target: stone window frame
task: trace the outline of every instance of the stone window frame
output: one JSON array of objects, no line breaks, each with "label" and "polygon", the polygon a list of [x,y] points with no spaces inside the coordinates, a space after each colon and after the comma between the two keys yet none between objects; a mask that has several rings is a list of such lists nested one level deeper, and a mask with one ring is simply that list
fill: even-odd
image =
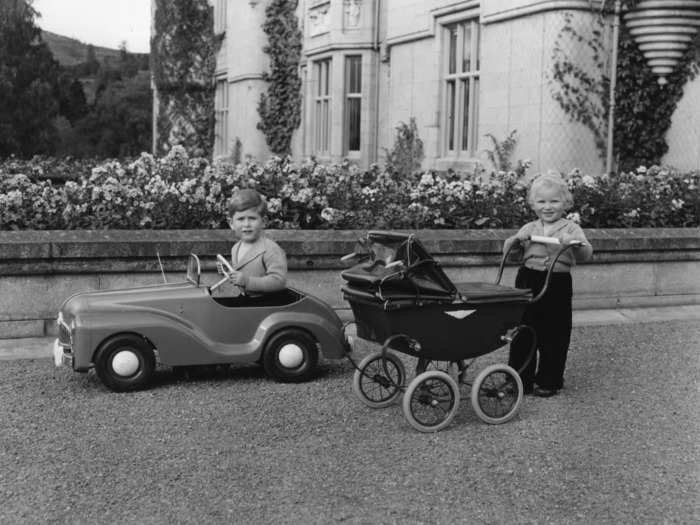
[{"label": "stone window frame", "polygon": [[[477,154],[481,66],[482,30],[478,14],[471,10],[458,17],[452,16],[440,21],[442,44],[441,71],[441,88],[443,115],[441,123],[442,129],[442,154],[446,157],[462,160],[472,159]],[[466,27],[469,27],[470,38],[469,45],[469,57],[476,57],[465,71],[464,64],[465,37]],[[457,33],[454,42],[454,55],[452,55],[451,36],[456,28]],[[454,57],[455,71],[450,71],[451,57]],[[465,113],[465,94],[469,95]],[[457,117],[452,116],[451,107]]]},{"label": "stone window frame", "polygon": [[214,102],[215,120],[214,151],[214,156],[223,156],[228,154],[227,148],[228,146],[228,127],[229,105],[229,84],[227,78],[218,78],[215,84],[215,98]]},{"label": "stone window frame", "polygon": [[[363,74],[363,53],[356,54],[344,54],[344,71],[343,86],[344,90],[343,113],[343,154],[351,156],[359,156],[362,149],[362,124]],[[357,147],[353,148],[351,142],[353,135],[350,129],[352,123],[350,119],[350,113],[351,101],[359,101],[356,115],[358,128],[356,132]],[[350,67],[353,60],[359,61],[355,70],[358,74],[357,83],[359,91],[353,90],[350,85],[352,78]]]},{"label": "stone window frame", "polygon": [[332,127],[333,99],[332,94],[333,60],[333,56],[326,56],[312,62],[313,96],[313,113],[312,118],[313,148],[314,154],[321,156],[330,156],[332,147]]}]

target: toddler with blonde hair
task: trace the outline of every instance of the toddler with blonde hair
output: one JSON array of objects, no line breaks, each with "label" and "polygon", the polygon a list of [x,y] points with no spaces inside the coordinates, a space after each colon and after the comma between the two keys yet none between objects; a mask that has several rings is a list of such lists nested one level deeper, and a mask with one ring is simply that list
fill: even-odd
[{"label": "toddler with blonde hair", "polygon": [[[563,253],[555,263],[547,290],[541,299],[528,305],[523,317],[523,323],[533,328],[536,334],[536,353],[521,373],[525,392],[544,397],[556,395],[563,386],[564,374],[572,327],[572,283],[571,270],[577,262],[587,261],[592,257],[593,249],[579,225],[564,216],[573,205],[573,199],[566,182],[559,174],[549,172],[534,179],[530,185],[528,201],[538,219],[527,223],[514,235],[505,240],[503,249],[505,254],[513,248],[515,255],[521,257],[522,263],[516,277],[516,287],[531,289],[536,296],[544,286],[548,269],[561,246],[533,242],[532,236],[555,237],[561,244],[580,243]],[[517,370],[523,366],[528,356],[532,341],[526,332],[511,343],[509,364]]]}]

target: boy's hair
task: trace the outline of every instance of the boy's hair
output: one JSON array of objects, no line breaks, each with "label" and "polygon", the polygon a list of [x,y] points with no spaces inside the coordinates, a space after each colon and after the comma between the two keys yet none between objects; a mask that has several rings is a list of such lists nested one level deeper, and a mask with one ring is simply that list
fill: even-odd
[{"label": "boy's hair", "polygon": [[241,212],[253,208],[262,218],[267,214],[267,206],[265,198],[260,193],[253,189],[243,189],[236,192],[230,200],[228,208],[230,213]]},{"label": "boy's hair", "polygon": [[573,197],[569,189],[566,181],[557,172],[550,172],[537,176],[531,183],[528,194],[528,202],[532,208],[534,204],[534,194],[539,188],[544,187],[556,188],[560,193],[566,210],[570,209],[573,205]]}]

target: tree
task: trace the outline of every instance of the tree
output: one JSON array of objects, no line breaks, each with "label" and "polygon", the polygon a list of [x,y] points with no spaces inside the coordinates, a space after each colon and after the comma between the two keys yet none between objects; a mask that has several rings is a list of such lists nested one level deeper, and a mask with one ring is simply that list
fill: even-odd
[{"label": "tree", "polygon": [[256,126],[265,135],[267,144],[272,152],[279,155],[285,155],[290,153],[293,132],[299,127],[301,120],[301,79],[298,72],[301,57],[302,37],[295,11],[298,1],[272,0],[266,9],[266,19],[262,27],[268,38],[268,45],[262,49],[270,58],[270,72],[263,73],[263,78],[268,84],[267,93],[262,93],[257,107],[261,120]]},{"label": "tree", "polygon": [[216,55],[221,45],[222,35],[214,35],[213,9],[208,0],[155,0],[154,33],[151,42],[151,60],[157,103],[157,153],[167,152],[173,145],[180,144],[193,156],[209,156],[213,145],[214,133],[214,75],[216,63]]},{"label": "tree", "polygon": [[82,65],[82,73],[87,76],[91,76],[96,74],[100,66],[99,62],[97,59],[94,45],[88,43],[86,50],[86,56],[85,61]]},{"label": "tree", "polygon": [[115,157],[134,156],[151,149],[152,102],[150,86],[150,73],[143,71],[133,77],[109,83],[100,93],[91,112],[76,124],[77,134],[85,139],[87,151],[83,153],[99,157]]},{"label": "tree", "polygon": [[79,80],[64,72],[59,76],[58,89],[59,113],[69,120],[73,124],[87,113],[89,109],[87,103],[82,84]]},{"label": "tree", "polygon": [[52,122],[59,110],[57,78],[59,73],[59,65],[42,39],[40,29],[33,23],[37,13],[27,0],[0,0],[0,157],[15,154],[24,158],[39,153],[51,153],[57,133]]}]

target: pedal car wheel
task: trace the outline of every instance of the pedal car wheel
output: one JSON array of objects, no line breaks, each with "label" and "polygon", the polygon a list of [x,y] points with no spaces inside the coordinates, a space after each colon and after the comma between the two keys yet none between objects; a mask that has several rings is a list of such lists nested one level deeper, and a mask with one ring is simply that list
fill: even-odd
[{"label": "pedal car wheel", "polygon": [[134,334],[125,334],[116,336],[104,342],[97,351],[95,355],[95,371],[100,380],[111,390],[119,392],[141,389],[149,383],[153,375],[155,367],[155,356],[152,349],[144,339]]},{"label": "pedal car wheel", "polygon": [[444,372],[434,370],[421,373],[410,382],[403,398],[403,409],[405,417],[414,428],[422,432],[436,432],[448,426],[454,417],[458,408],[460,397],[459,388],[454,379]]},{"label": "pedal car wheel", "polygon": [[479,373],[473,384],[471,392],[471,400],[473,408],[480,419],[489,424],[498,424],[506,422],[514,417],[522,401],[523,395],[523,388],[521,379],[515,370],[507,365],[495,364],[487,367]]},{"label": "pedal car wheel", "polygon": [[306,332],[296,329],[288,329],[275,334],[267,344],[263,353],[263,366],[268,376],[280,382],[301,382],[310,379],[316,371],[319,356],[316,341]]},{"label": "pedal car wheel", "polygon": [[401,393],[406,378],[405,369],[403,363],[395,353],[388,351],[383,356],[382,352],[371,353],[361,360],[353,378],[353,389],[359,398],[368,406],[372,408],[381,408],[391,405]]}]

